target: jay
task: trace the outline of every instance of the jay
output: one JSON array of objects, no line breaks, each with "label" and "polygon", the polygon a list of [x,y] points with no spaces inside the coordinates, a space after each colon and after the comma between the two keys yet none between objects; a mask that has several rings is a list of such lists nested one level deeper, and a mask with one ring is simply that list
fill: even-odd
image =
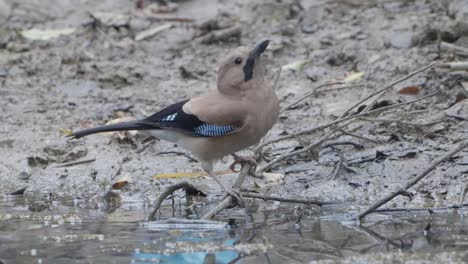
[{"label": "jay", "polygon": [[279,101],[271,86],[265,79],[265,70],[261,59],[261,55],[269,45],[269,40],[264,40],[253,48],[243,46],[232,50],[220,64],[217,75],[217,88],[201,96],[173,104],[150,116],[140,120],[119,123],[82,130],[71,134],[71,138],[79,138],[96,133],[114,131],[140,130],[144,134],[174,143],[189,151],[200,161],[202,169],[242,206],[243,202],[238,193],[225,185],[217,178],[213,170],[213,162],[231,154],[235,160],[231,168],[237,163],[244,162],[256,162],[254,160],[236,155],[236,152],[255,144],[269,131],[277,120],[279,115]]}]

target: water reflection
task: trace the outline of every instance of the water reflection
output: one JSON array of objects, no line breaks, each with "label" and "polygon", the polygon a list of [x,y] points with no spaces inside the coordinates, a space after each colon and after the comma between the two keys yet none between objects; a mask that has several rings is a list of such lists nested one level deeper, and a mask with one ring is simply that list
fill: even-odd
[{"label": "water reflection", "polygon": [[[284,205],[278,209],[257,213],[253,210],[234,211],[239,214],[221,215],[222,223],[212,223],[205,226],[171,225],[161,221],[152,226],[141,221],[145,213],[141,205],[124,205],[111,214],[92,208],[79,208],[75,206],[66,206],[56,201],[45,201],[49,206],[44,210],[29,210],[31,201],[7,198],[0,202],[0,260],[7,263],[147,263],[308,263],[315,260],[332,259],[336,260],[363,254],[388,254],[394,252],[422,253],[457,252],[463,260],[468,260],[468,221],[465,217],[468,211],[464,209],[441,210],[430,213],[426,211],[381,213],[373,215],[367,223],[359,226],[347,220],[346,213],[336,213],[344,210],[337,208],[326,208],[322,211],[318,211],[313,208],[295,208]],[[177,202],[174,209],[170,204],[162,210],[161,218],[174,216],[187,218],[187,214],[195,217],[197,209],[192,206],[190,210],[177,208],[191,205]],[[236,225],[231,227],[226,226],[228,218],[235,218]]]}]

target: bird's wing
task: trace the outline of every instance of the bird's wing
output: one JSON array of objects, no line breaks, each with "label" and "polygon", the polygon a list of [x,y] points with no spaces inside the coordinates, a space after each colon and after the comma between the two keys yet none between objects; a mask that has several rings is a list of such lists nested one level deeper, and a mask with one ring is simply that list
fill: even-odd
[{"label": "bird's wing", "polygon": [[183,110],[187,113],[195,115],[201,120],[207,123],[222,125],[232,125],[238,128],[243,126],[249,112],[242,100],[242,99],[234,97],[230,98],[215,91],[209,93],[202,96],[193,98],[183,106]]},{"label": "bird's wing", "polygon": [[138,122],[139,123],[152,126],[163,129],[175,130],[199,137],[217,137],[229,134],[235,131],[236,127],[234,124],[223,124],[216,122],[211,123],[211,122],[202,121],[196,114],[184,112],[183,106],[190,100],[185,100],[169,106],[158,112]]}]

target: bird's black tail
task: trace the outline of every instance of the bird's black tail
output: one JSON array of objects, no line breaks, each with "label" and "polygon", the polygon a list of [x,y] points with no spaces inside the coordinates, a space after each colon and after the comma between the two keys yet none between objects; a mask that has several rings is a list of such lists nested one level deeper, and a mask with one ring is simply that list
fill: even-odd
[{"label": "bird's black tail", "polygon": [[128,122],[124,122],[108,125],[92,128],[83,130],[73,133],[67,136],[69,137],[77,139],[85,136],[97,133],[106,132],[120,131],[139,130],[158,129],[155,126],[141,121],[132,121]]}]

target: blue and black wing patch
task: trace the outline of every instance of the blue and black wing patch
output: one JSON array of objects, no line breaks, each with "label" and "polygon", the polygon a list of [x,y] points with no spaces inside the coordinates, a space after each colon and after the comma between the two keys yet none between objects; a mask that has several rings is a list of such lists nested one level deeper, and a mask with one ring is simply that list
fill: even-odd
[{"label": "blue and black wing patch", "polygon": [[231,125],[224,125],[210,124],[202,121],[195,115],[185,113],[182,108],[183,106],[189,100],[185,100],[170,106],[142,120],[141,123],[151,125],[157,128],[165,129],[165,128],[178,130],[198,137],[217,137],[226,135],[233,132],[235,130],[235,126]]},{"label": "blue and black wing patch", "polygon": [[231,125],[217,125],[205,123],[202,124],[202,125],[195,127],[194,132],[199,135],[209,137],[215,137],[227,135],[235,130],[235,127]]}]

